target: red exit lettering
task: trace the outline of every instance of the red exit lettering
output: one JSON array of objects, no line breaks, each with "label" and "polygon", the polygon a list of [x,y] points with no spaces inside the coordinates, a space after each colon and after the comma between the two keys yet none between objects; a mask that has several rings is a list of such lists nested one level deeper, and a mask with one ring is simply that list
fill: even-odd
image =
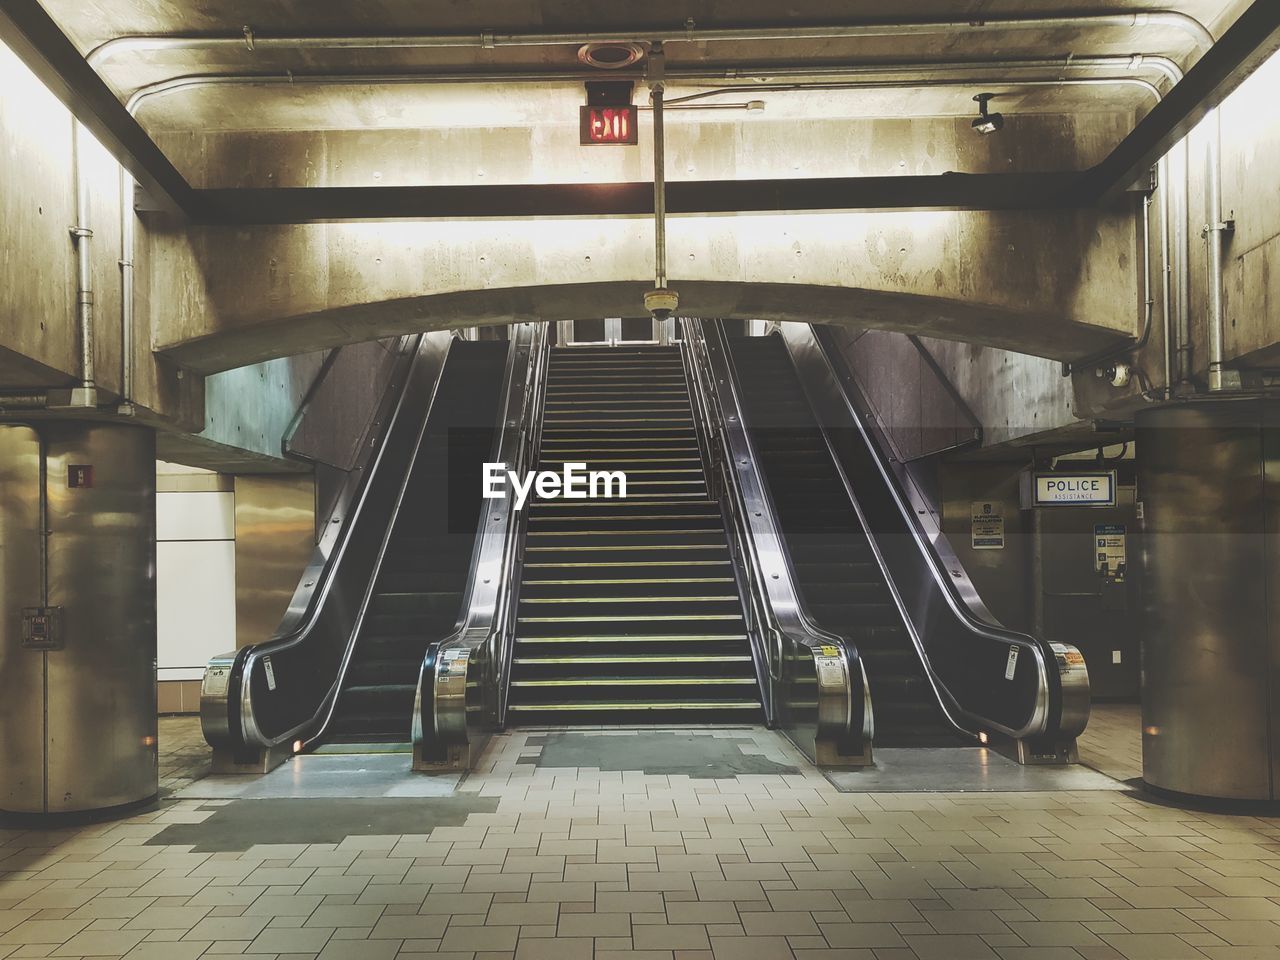
[{"label": "red exit lettering", "polygon": [[598,106],[584,106],[580,108],[580,143],[584,145],[607,144],[633,145],[638,143],[638,132],[634,105],[604,107]]}]

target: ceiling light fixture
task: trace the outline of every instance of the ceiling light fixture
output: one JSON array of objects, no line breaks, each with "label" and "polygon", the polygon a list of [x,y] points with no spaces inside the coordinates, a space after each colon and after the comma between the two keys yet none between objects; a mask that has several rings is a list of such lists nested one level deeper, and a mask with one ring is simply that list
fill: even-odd
[{"label": "ceiling light fixture", "polygon": [[589,66],[603,70],[616,70],[628,67],[642,60],[646,52],[646,47],[638,42],[595,42],[582,45],[577,54],[579,61]]},{"label": "ceiling light fixture", "polygon": [[972,99],[979,104],[979,116],[973,120],[971,126],[978,133],[982,135],[989,135],[1000,131],[1004,124],[1003,114],[989,112],[988,107],[989,101],[993,99],[996,95],[992,93],[986,92],[975,95]]}]

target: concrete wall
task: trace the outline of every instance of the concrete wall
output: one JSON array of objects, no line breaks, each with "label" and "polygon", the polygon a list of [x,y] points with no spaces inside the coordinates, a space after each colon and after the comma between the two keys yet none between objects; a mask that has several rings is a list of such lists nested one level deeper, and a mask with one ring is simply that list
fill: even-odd
[{"label": "concrete wall", "polygon": [[835,337],[859,385],[897,440],[903,457],[909,459],[945,450],[973,435],[965,408],[982,427],[982,452],[989,457],[1012,445],[1062,442],[1064,436],[1087,432],[1091,425],[1077,413],[1072,379],[1062,377],[1060,363],[1011,351],[922,337],[921,343],[964,408],[957,404],[918,351],[902,334],[882,331],[856,332],[838,331]]},{"label": "concrete wall", "polygon": [[974,443],[980,438],[980,431],[970,419],[966,406],[953,395],[945,381],[937,375],[923,354],[923,343],[918,348],[907,335],[881,330],[854,331],[848,328],[836,328],[833,338],[864,395],[874,410],[899,459],[909,461]]},{"label": "concrete wall", "polygon": [[[1236,223],[1224,255],[1225,356],[1246,365],[1274,366],[1280,363],[1280,191],[1276,182],[1276,159],[1280,154],[1280,112],[1276,108],[1276,92],[1280,87],[1280,56],[1274,56],[1221,105],[1216,122],[1212,117],[1201,124],[1188,139],[1191,169],[1198,174],[1190,199],[1193,238],[1199,238],[1201,226],[1206,223],[1202,172],[1206,141],[1220,131],[1222,160],[1221,183],[1224,216]],[[1206,344],[1204,245],[1193,243],[1191,264],[1194,343]],[[1204,348],[1192,354],[1197,373],[1208,370]]]},{"label": "concrete wall", "polygon": [[[0,250],[0,388],[66,386],[78,375],[79,361],[76,316],[76,257],[69,228],[76,223],[72,116],[5,46],[0,46],[0,216],[4,234]],[[91,193],[90,218],[93,228],[93,270],[100,336],[95,353],[99,382],[108,389],[119,390],[119,248],[120,198],[117,166],[90,135],[81,136],[81,161]]]},{"label": "concrete wall", "polygon": [[[319,347],[422,330],[535,320],[552,321],[641,314],[643,292],[652,287],[652,227],[647,219],[551,220],[323,224],[257,228],[200,227],[152,232],[154,298],[166,308],[153,345],[176,363],[207,373]],[[668,223],[669,280],[682,296],[682,312],[704,316],[847,323],[917,332],[1065,358],[1108,346],[1134,330],[1138,296],[1134,280],[1134,220],[1096,210],[1039,213],[918,212],[676,217]]]},{"label": "concrete wall", "polygon": [[[1227,234],[1223,261],[1224,329],[1224,359],[1228,367],[1240,368],[1246,376],[1280,365],[1280,193],[1275,186],[1274,159],[1280,152],[1280,114],[1275,107],[1275,91],[1280,85],[1280,56],[1274,56],[1232,94],[1169,155],[1171,178],[1188,179],[1187,233],[1188,285],[1186,301],[1191,333],[1190,370],[1193,382],[1202,390],[1207,382],[1209,331],[1207,321],[1208,276],[1203,228],[1209,222],[1205,205],[1206,148],[1215,137],[1220,143],[1223,216],[1234,222],[1234,231]],[[1127,418],[1146,404],[1141,395],[1145,392],[1157,393],[1164,384],[1164,300],[1159,209],[1161,194],[1157,190],[1152,220],[1153,325],[1148,345],[1137,354],[1135,366],[1143,375],[1124,388],[1115,388],[1084,370],[1075,380],[1079,408],[1091,416]],[[1175,317],[1181,295],[1175,285],[1171,302]]]},{"label": "concrete wall", "polygon": [[[242,87],[235,111],[217,91],[194,90],[165,97],[161,116],[148,104],[138,114],[183,174],[195,185],[213,187],[369,186],[607,182],[643,182],[652,180],[652,150],[578,145],[579,89],[567,88],[536,100],[520,88],[477,93],[476,113],[493,115],[493,101],[483,110],[481,95],[501,103],[527,96],[537,120],[514,118],[509,126],[485,126],[462,114],[452,126],[440,115],[466,94],[453,88],[441,96],[410,87],[366,90],[295,87],[293,111],[282,111],[278,88]],[[1007,92],[1001,99],[1007,125],[1001,137],[975,137],[968,116],[922,116],[921,105],[899,95],[877,110],[865,91],[857,95],[862,117],[845,116],[847,92],[822,91],[805,94],[772,95],[766,112],[668,112],[666,147],[669,180],[911,175],[988,172],[1030,172],[1088,167],[1101,160],[1129,129],[1133,118],[1127,109],[1066,115],[1041,112],[1020,114]],[[945,109],[969,110],[967,91],[945,103]],[[367,124],[376,109],[377,124],[363,129],[334,129],[339,123]],[[218,103],[223,112],[201,116],[198,111]],[[364,100],[364,109],[349,107],[354,99]],[[175,111],[185,102],[196,114]]]}]

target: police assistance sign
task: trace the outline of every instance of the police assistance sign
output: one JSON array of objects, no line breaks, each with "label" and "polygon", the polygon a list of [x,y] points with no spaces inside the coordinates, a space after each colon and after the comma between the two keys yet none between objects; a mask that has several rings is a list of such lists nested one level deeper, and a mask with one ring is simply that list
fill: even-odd
[{"label": "police assistance sign", "polygon": [[1076,473],[1058,472],[1033,474],[1031,488],[1031,507],[1070,506],[1114,506],[1116,502],[1116,471],[1098,471],[1100,472]]}]

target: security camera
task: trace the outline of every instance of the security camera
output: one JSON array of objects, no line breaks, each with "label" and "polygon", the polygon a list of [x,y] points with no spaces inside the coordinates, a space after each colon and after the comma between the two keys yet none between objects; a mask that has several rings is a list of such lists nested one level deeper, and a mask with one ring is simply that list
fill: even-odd
[{"label": "security camera", "polygon": [[644,294],[644,305],[656,320],[665,320],[672,316],[679,306],[679,297],[676,291],[666,288],[656,288]]},{"label": "security camera", "polygon": [[1000,131],[1004,124],[1004,118],[1002,114],[989,112],[989,103],[996,95],[992,93],[980,93],[972,98],[979,106],[979,116],[972,120],[971,126],[979,135],[989,135]]}]

